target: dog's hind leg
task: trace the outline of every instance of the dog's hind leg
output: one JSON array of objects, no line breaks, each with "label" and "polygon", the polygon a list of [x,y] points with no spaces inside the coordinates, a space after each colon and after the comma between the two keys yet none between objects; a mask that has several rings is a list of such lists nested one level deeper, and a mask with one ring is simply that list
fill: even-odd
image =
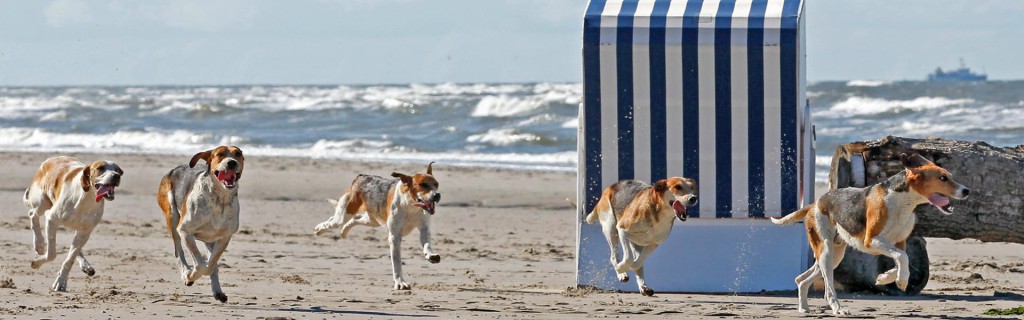
[{"label": "dog's hind leg", "polygon": [[430,215],[425,215],[421,218],[419,226],[420,238],[424,256],[429,262],[434,263],[440,263],[441,257],[433,252],[430,243],[430,234],[429,225]]},{"label": "dog's hind leg", "polygon": [[47,211],[52,207],[52,202],[44,196],[36,196],[32,194],[31,190],[26,192],[25,204],[29,207],[28,215],[30,219],[30,225],[33,232],[33,245],[35,252],[39,255],[44,255],[46,252],[46,243],[43,234],[42,219]]},{"label": "dog's hind leg", "polygon": [[366,212],[361,212],[354,218],[346,217],[347,221],[342,227],[342,230],[340,236],[342,238],[346,238],[348,233],[354,226],[359,225],[364,225],[372,227],[377,227],[381,225]]},{"label": "dog's hind leg", "polygon": [[[349,207],[352,194],[347,192],[337,201],[334,214],[327,220],[317,225],[314,231],[314,235],[321,235],[330,230],[339,226],[347,225],[349,221],[355,217],[355,212],[350,212]],[[343,237],[347,236],[347,232],[342,236]]]},{"label": "dog's hind leg", "polygon": [[[610,249],[610,254],[609,259],[613,269],[617,269],[619,262],[619,251],[620,245],[619,236],[620,236],[616,227],[617,221],[611,209],[599,211],[595,210],[593,214],[597,214],[602,230]],[[618,280],[622,282],[628,282],[629,278],[626,272],[620,272],[616,271]],[[623,247],[624,250],[628,250],[628,247]]]},{"label": "dog's hind leg", "polygon": [[59,272],[56,280],[51,288],[53,291],[60,292],[66,292],[68,274],[75,261],[80,256],[83,247],[89,239],[90,236],[93,229],[91,228],[85,229],[77,230],[73,240],[67,257],[64,261]]},{"label": "dog's hind leg", "polygon": [[808,298],[808,291],[813,282],[821,278],[819,265],[816,261],[810,268],[795,278],[795,281],[798,286],[798,298],[799,302],[798,307],[798,312],[805,313],[809,311]]},{"label": "dog's hind leg", "polygon": [[[32,261],[31,266],[33,269],[37,269],[47,262],[52,261],[56,258],[56,233],[60,223],[56,218],[51,218],[48,213],[45,227],[46,235],[46,247],[45,254],[39,255]],[[53,211],[53,208],[49,209]]]},{"label": "dog's hind leg", "polygon": [[824,279],[825,289],[825,298],[832,310],[833,314],[838,315],[844,315],[849,314],[849,311],[841,307],[836,292],[834,285],[834,278],[833,273],[835,266],[834,264],[836,252],[833,252],[835,247],[826,245],[822,247],[822,252],[818,261],[820,273]]}]

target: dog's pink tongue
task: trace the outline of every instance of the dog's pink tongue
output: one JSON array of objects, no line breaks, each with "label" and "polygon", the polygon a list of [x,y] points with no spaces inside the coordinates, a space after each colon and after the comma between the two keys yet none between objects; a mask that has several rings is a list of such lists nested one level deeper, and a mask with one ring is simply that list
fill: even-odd
[{"label": "dog's pink tongue", "polygon": [[675,201],[674,201],[672,206],[675,211],[676,211],[677,215],[685,215],[686,213],[686,209],[682,202],[678,200],[677,200]]},{"label": "dog's pink tongue", "polygon": [[235,180],[235,175],[233,171],[228,170],[226,171],[222,171],[218,173],[218,180],[219,180],[226,182],[231,183]]},{"label": "dog's pink tongue", "polygon": [[97,188],[97,195],[95,199],[95,202],[100,202],[110,191],[110,187],[106,185],[102,185]]},{"label": "dog's pink tongue", "polygon": [[949,198],[938,193],[932,193],[928,198],[931,204],[932,204],[937,207],[943,207],[949,204],[950,201]]}]

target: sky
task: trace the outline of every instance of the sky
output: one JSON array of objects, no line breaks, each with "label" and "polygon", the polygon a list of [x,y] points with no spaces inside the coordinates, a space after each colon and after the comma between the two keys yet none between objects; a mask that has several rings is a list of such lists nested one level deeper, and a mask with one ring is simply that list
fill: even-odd
[{"label": "sky", "polygon": [[[581,82],[582,15],[587,1],[563,0],[315,0],[267,1],[223,0],[52,0],[40,1],[0,0],[0,86],[62,85],[361,84],[465,82]],[[1024,1],[942,0],[806,0],[808,80],[889,80],[922,79],[937,67],[955,67],[962,56],[970,67],[988,73],[991,79],[1024,79],[1024,64],[1018,62],[1024,49]]]}]

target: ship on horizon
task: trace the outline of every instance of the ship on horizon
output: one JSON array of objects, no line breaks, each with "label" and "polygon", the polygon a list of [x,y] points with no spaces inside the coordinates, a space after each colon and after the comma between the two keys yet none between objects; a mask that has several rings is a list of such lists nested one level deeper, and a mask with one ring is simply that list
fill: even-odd
[{"label": "ship on horizon", "polygon": [[928,75],[927,80],[930,82],[971,82],[978,81],[982,82],[987,81],[987,75],[982,73],[976,73],[966,67],[963,58],[960,58],[960,65],[958,69],[944,71],[939,67],[932,73]]}]

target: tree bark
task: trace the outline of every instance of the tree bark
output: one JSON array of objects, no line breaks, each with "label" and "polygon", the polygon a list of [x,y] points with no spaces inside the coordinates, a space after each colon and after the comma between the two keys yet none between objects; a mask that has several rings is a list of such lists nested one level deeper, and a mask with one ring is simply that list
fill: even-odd
[{"label": "tree bark", "polygon": [[[916,208],[917,221],[914,232],[908,242],[908,255],[911,263],[911,278],[906,294],[915,295],[925,287],[928,281],[929,265],[924,237],[938,237],[956,239],[972,238],[987,242],[994,241],[1024,243],[1024,183],[1024,146],[1009,148],[994,147],[983,142],[969,142],[935,138],[917,139],[888,136],[876,141],[856,142],[839,146],[833,156],[829,179],[829,188],[862,187],[880,182],[904,169],[899,158],[901,153],[918,153],[951,172],[955,180],[972,190],[967,200],[953,200],[953,215],[944,215],[931,205],[923,205]],[[869,255],[848,248],[846,256],[836,271],[836,280],[848,290],[867,290],[891,294],[905,294],[892,285],[874,286],[875,276],[892,267],[893,261],[886,257]]]}]

